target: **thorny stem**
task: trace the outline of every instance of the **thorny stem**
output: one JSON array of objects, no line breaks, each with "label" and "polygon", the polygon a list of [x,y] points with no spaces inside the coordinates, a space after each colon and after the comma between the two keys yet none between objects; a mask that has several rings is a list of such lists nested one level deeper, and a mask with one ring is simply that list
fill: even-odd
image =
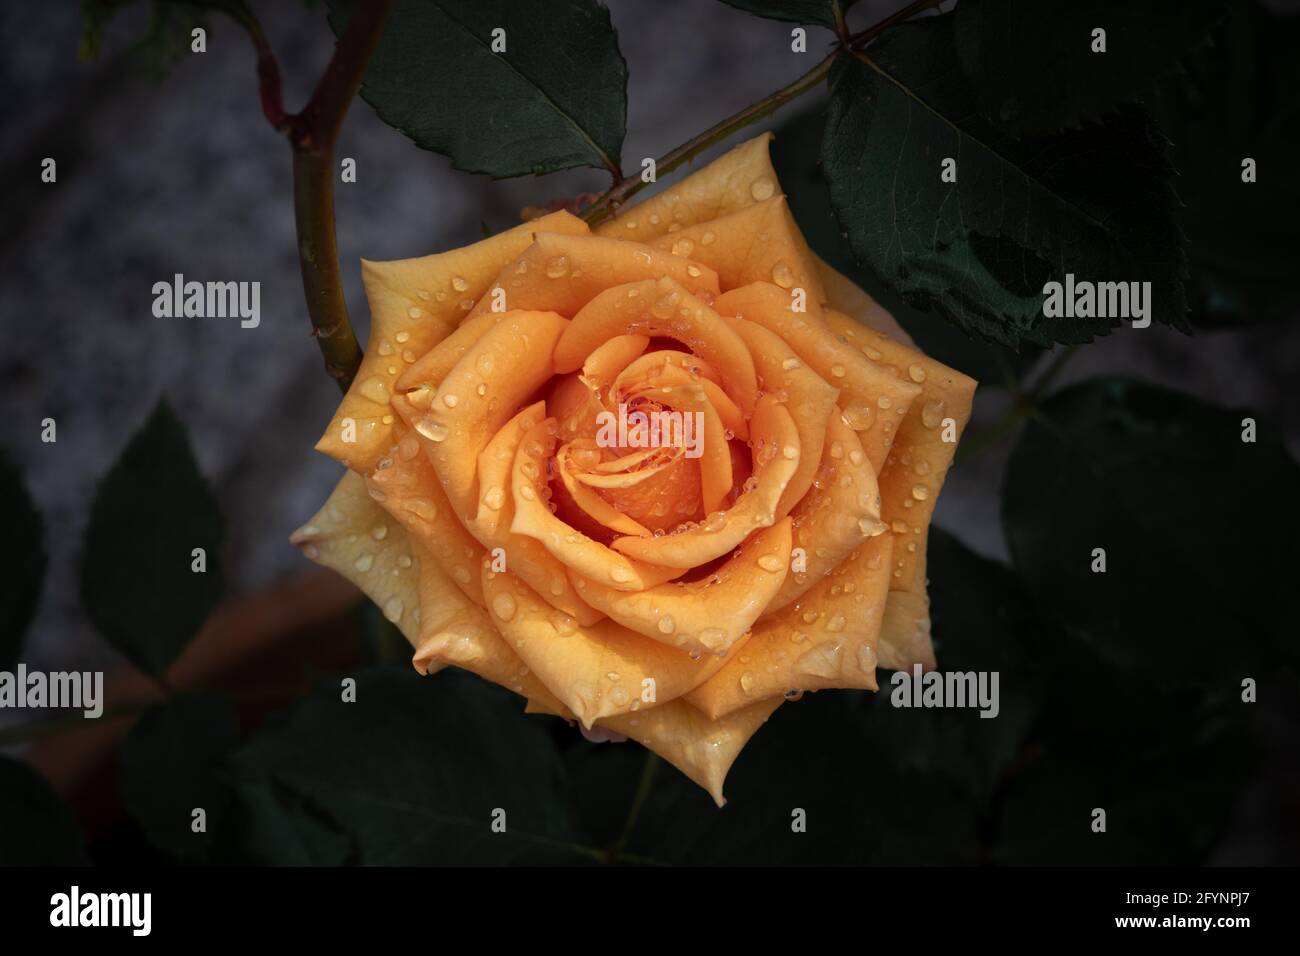
[{"label": "thorny stem", "polygon": [[328,373],[346,392],[360,365],[362,353],[349,318],[338,255],[334,211],[334,147],[349,105],[357,94],[367,65],[393,5],[392,0],[375,0],[359,5],[339,40],[331,60],[305,108],[298,115],[284,112],[278,64],[258,21],[242,0],[232,0],[225,11],[247,30],[258,57],[259,91],[264,115],[275,130],[288,138],[293,151],[294,204],[300,266],[309,317]]},{"label": "thorny stem", "polygon": [[[849,35],[839,2],[834,5],[838,41],[831,54],[795,81],[727,118],[667,153],[655,162],[656,177],[672,171],[738,130],[771,114],[787,103],[814,88],[826,77],[837,58],[846,50],[856,50],[892,26],[942,2],[942,0],[917,0],[856,35]],[[619,206],[649,185],[637,174],[617,179],[611,187],[584,211],[582,218],[590,225],[597,225],[615,214]]]},{"label": "thorny stem", "polygon": [[853,49],[857,50],[892,27],[928,9],[941,5],[945,0],[913,0],[913,2],[875,24],[852,37],[849,46]]},{"label": "thorny stem", "polygon": [[[828,73],[839,52],[838,48],[811,70],[786,86],[731,116],[672,150],[655,162],[656,177],[672,171],[738,130],[774,112],[786,103],[817,85]],[[595,225],[612,216],[618,207],[649,184],[638,174],[618,180],[583,213],[583,219],[590,225]]]}]

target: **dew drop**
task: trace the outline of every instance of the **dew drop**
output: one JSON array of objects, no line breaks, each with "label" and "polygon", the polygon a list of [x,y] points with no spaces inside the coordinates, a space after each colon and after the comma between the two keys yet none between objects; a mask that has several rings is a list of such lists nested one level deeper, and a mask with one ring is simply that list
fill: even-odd
[{"label": "dew drop", "polygon": [[926,403],[922,409],[921,416],[923,425],[927,428],[935,428],[941,423],[945,404],[941,401],[932,401]]},{"label": "dew drop", "polygon": [[431,418],[423,418],[416,422],[414,427],[419,434],[432,441],[437,442],[444,441],[450,432],[448,426]]},{"label": "dew drop", "polygon": [[384,381],[377,377],[372,376],[364,381],[360,388],[360,392],[365,398],[378,403],[388,403],[388,390]]},{"label": "dew drop", "polygon": [[500,619],[504,621],[508,621],[512,619],[516,612],[516,603],[514,598],[509,592],[501,592],[494,596],[492,600],[492,608],[495,615]]},{"label": "dew drop", "polygon": [[383,613],[386,619],[393,623],[397,623],[401,620],[404,610],[404,605],[401,599],[397,597],[392,597],[384,604]]},{"label": "dew drop", "polygon": [[792,287],[794,282],[794,277],[788,265],[784,260],[780,260],[773,267],[771,273],[772,281],[777,285],[784,289],[788,289]]}]

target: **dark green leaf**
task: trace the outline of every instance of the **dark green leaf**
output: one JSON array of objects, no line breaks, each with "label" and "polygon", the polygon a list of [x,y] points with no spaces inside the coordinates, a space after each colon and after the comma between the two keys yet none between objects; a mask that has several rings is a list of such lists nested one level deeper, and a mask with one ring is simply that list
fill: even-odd
[{"label": "dark green leaf", "polygon": [[836,26],[835,10],[837,6],[843,14],[858,0],[721,0],[727,5],[765,18],[801,24],[817,24],[833,30]]},{"label": "dark green leaf", "polygon": [[[1205,740],[1195,739],[1194,729],[1185,726],[1178,737],[1162,739],[1159,750],[1139,760],[1122,745],[1100,755],[1088,755],[1049,747],[1010,781],[1002,803],[994,862],[1009,864],[1056,865],[1185,865],[1203,862],[1203,857],[1223,829],[1254,760],[1254,747],[1238,731],[1216,727]],[[1093,812],[1096,807],[1106,812],[1106,833],[1092,832]],[[1148,730],[1140,724],[1132,724],[1128,740],[1139,740]],[[1104,710],[1111,703],[1099,700],[1095,708]]]},{"label": "dark green leaf", "polygon": [[[548,718],[523,715],[520,699],[475,678],[452,672],[422,679],[407,667],[377,667],[357,673],[357,702],[344,703],[338,682],[327,683],[236,753],[229,763],[245,827],[263,835],[258,845],[265,854],[279,854],[292,845],[293,856],[264,862],[285,862],[338,857],[343,837],[350,847],[347,858],[361,864],[588,862],[595,853],[575,844],[562,762],[546,730]],[[316,823],[301,827],[295,806],[309,800]],[[492,832],[493,812],[499,808],[506,812],[506,833]],[[294,839],[269,839],[266,834],[283,834],[287,828]]]},{"label": "dark green leaf", "polygon": [[11,669],[18,659],[23,634],[33,615],[40,593],[47,561],[43,540],[43,521],[32,500],[17,466],[0,453],[0,499],[5,511],[5,549],[0,561],[0,669]]},{"label": "dark green leaf", "polygon": [[[680,864],[766,865],[783,864],[949,863],[972,862],[978,857],[976,816],[968,803],[948,783],[894,763],[893,746],[869,735],[860,692],[824,691],[781,706],[744,749],[726,782],[727,806],[719,811],[700,788],[669,767],[661,767],[626,849],[634,855]],[[807,832],[792,831],[794,810],[806,812]],[[878,699],[870,710],[889,705]]]},{"label": "dark green leaf", "polygon": [[[1127,0],[1123,3],[1087,0],[964,0],[954,10],[954,32],[961,65],[977,92],[981,115],[1013,134],[1054,130],[1098,118],[1147,88],[1176,68],[1181,57],[1197,44],[1205,42],[1212,25],[1224,14],[1221,0],[1183,0],[1177,4],[1159,0]],[[1105,29],[1106,52],[1093,52],[1093,29]]]},{"label": "dark green leaf", "polygon": [[1010,378],[1021,379],[1042,353],[1038,347],[1022,343],[1019,351],[967,334],[935,315],[913,308],[883,282],[871,268],[856,263],[831,206],[830,195],[818,157],[825,127],[825,109],[818,109],[799,116],[780,127],[772,147],[772,158],[791,210],[815,254],[856,283],[894,316],[925,353],[976,379],[983,386],[1002,386]]},{"label": "dark green leaf", "polygon": [[[113,646],[144,671],[160,677],[196,633],[220,597],[222,579],[218,556],[223,529],[215,501],[198,468],[184,427],[164,401],[160,403],[99,486],[91,512],[81,573],[82,596],[92,621]],[[192,571],[194,548],[205,549],[207,572]]]},{"label": "dark green leaf", "polygon": [[[1000,133],[978,115],[974,92],[957,67],[950,14],[897,27],[870,49],[870,63],[847,58],[832,71],[833,90],[822,154],[832,202],[854,253],[914,307],[936,310],[963,329],[1006,344],[1089,341],[1122,323],[1119,317],[1046,319],[1042,314],[1044,282],[1064,280],[1068,272],[1085,281],[1150,281],[1153,319],[1185,328],[1184,262],[1162,139],[1142,114],[1130,108],[1097,126],[1023,144]],[[940,181],[943,159],[957,160],[957,183]]]},{"label": "dark green leaf", "polygon": [[296,791],[272,778],[262,777],[234,784],[235,801],[230,808],[212,851],[213,860],[220,863],[295,866],[337,866],[357,863],[355,841],[331,815],[314,802],[310,796]]},{"label": "dark green leaf", "polygon": [[[100,54],[105,31],[118,13],[128,8],[140,6],[148,7],[147,26],[144,32],[131,46],[130,53],[143,72],[154,81],[160,81],[178,61],[191,53],[192,29],[202,28],[211,33],[210,12],[228,10],[228,0],[109,0],[82,0],[84,24],[79,54],[82,59],[93,59]],[[237,28],[231,23],[231,36]]]},{"label": "dark green leaf", "polygon": [[[606,8],[591,0],[398,0],[368,67],[361,94],[385,122],[407,135],[420,147],[449,156],[455,168],[500,178],[545,173],[576,166],[617,167],[625,130],[627,70]],[[351,0],[330,0],[330,23],[340,33],[354,4]],[[506,52],[492,52],[493,29],[505,29]]]},{"label": "dark green leaf", "polygon": [[0,866],[32,866],[81,865],[86,863],[81,833],[70,811],[42,776],[34,771],[24,762],[0,755]]},{"label": "dark green leaf", "polygon": [[[1187,205],[1180,211],[1193,273],[1189,292],[1195,321],[1204,326],[1252,324],[1292,318],[1300,313],[1300,287],[1293,281],[1294,265],[1300,258],[1300,218],[1288,211],[1300,208],[1300,184],[1288,169],[1300,147],[1300,15],[1275,12],[1260,3],[1235,3],[1216,44],[1191,56],[1186,73],[1166,80],[1152,99],[1153,112],[1174,143],[1172,157],[1180,175],[1178,188]],[[1247,157],[1257,162],[1257,180],[1251,183],[1242,182],[1242,162]]]},{"label": "dark green leaf", "polygon": [[[124,805],[154,845],[182,859],[203,858],[231,800],[227,788],[217,778],[215,770],[238,742],[238,716],[227,698],[206,695],[177,697],[144,714],[131,730],[122,747],[120,758],[120,784]],[[192,812],[201,807],[206,813],[206,832],[192,832]]]},{"label": "dark green leaf", "polygon": [[[1286,647],[1299,609],[1293,575],[1300,562],[1300,512],[1295,499],[1300,473],[1267,422],[1259,421],[1257,443],[1242,442],[1242,419],[1255,413],[1221,409],[1184,395],[1124,380],[1092,380],[1054,395],[1024,432],[1010,460],[1003,496],[1003,519],[1014,562],[1035,599],[1112,662],[1157,686],[1198,679],[1232,691],[1244,676],[1258,676],[1262,651]],[[1105,548],[1106,573],[1092,572],[1095,548]]]},{"label": "dark green leaf", "polygon": [[873,733],[882,741],[891,742],[897,764],[949,779],[983,806],[1001,774],[1019,753],[1043,702],[1046,660],[1052,653],[1056,635],[1038,619],[1010,568],[976,555],[943,529],[931,527],[927,549],[927,570],[936,656],[940,672],[998,673],[998,716],[982,718],[977,710],[918,709],[885,707],[893,688],[882,671],[880,697],[871,716]]}]

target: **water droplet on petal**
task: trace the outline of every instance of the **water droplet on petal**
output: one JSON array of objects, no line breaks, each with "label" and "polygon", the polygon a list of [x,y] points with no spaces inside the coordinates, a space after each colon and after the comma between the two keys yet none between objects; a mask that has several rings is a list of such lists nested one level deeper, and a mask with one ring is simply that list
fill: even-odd
[{"label": "water droplet on petal", "polygon": [[500,592],[492,598],[492,609],[495,615],[502,620],[507,621],[511,620],[514,616],[516,612],[516,602],[513,596],[507,592]]}]

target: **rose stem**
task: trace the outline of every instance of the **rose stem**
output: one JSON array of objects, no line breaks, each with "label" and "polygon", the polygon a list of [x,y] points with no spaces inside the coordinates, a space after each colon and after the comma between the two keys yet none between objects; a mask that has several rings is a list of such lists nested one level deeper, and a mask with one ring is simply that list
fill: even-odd
[{"label": "rose stem", "polygon": [[[939,5],[944,0],[917,0],[856,35],[850,36],[836,5],[839,42],[830,54],[813,68],[790,84],[736,113],[670,151],[656,161],[656,177],[672,171],[738,130],[771,114],[787,103],[814,88],[824,78],[839,55],[846,49],[857,49],[894,25],[926,9]],[[642,180],[639,173],[625,178],[616,177],[613,185],[583,212],[582,217],[589,225],[596,225],[612,216],[618,207],[649,184]]]},{"label": "rose stem", "polygon": [[233,0],[223,9],[247,30],[257,53],[260,96],[263,112],[271,126],[289,139],[293,153],[294,204],[300,266],[309,317],[328,373],[346,392],[359,368],[362,353],[349,319],[337,248],[333,195],[335,143],[348,108],[357,93],[368,63],[393,5],[392,0],[376,0],[359,5],[339,40],[331,60],[305,108],[298,114],[284,113],[278,65],[260,25],[243,0]]}]

